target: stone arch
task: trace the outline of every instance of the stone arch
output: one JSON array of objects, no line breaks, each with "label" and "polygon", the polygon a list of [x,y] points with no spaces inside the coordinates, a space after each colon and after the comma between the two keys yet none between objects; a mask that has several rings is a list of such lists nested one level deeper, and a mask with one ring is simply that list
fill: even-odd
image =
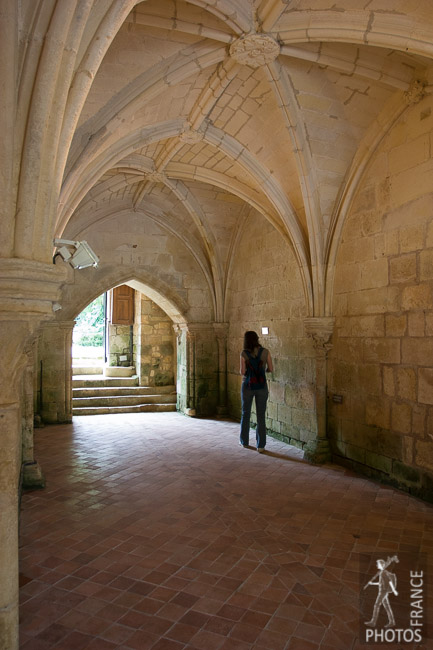
[{"label": "stone arch", "polygon": [[57,317],[41,326],[38,331],[40,342],[39,359],[43,361],[44,369],[44,377],[52,377],[53,381],[45,387],[45,394],[41,408],[42,419],[48,423],[63,422],[70,422],[72,418],[72,333],[76,318],[81,311],[97,297],[106,291],[122,284],[127,284],[150,299],[164,311],[172,322],[177,344],[176,382],[178,395],[178,409],[192,416],[201,412],[197,404],[198,399],[196,394],[200,385],[200,372],[196,372],[198,367],[196,345],[201,338],[210,340],[209,331],[213,331],[212,324],[192,323],[188,317],[188,304],[172,290],[169,285],[142,270],[124,269],[110,267],[105,269],[102,278],[95,282],[89,274],[87,281],[74,286],[64,285],[63,297],[59,299],[64,306]]},{"label": "stone arch", "polygon": [[144,269],[132,270],[131,268],[119,269],[119,267],[105,267],[102,271],[104,275],[95,282],[89,281],[88,285],[79,284],[76,288],[76,296],[65,284],[64,287],[69,295],[62,299],[69,298],[67,307],[62,309],[61,315],[58,319],[59,322],[65,320],[74,320],[83,309],[102,293],[122,284],[127,284],[147,295],[170,316],[174,323],[186,325],[188,321],[187,316],[188,306],[186,302],[172,290],[170,286],[160,279],[153,277]]},{"label": "stone arch", "polygon": [[[313,307],[313,290],[312,286],[310,253],[307,241],[294,210],[278,183],[268,172],[236,139],[225,134],[209,124],[203,134],[203,141],[215,146],[232,160],[237,162],[252,177],[258,188],[259,186],[270,205],[265,206],[262,197],[255,201],[248,192],[248,188],[244,188],[236,181],[221,184],[221,180],[210,170],[195,168],[192,178],[220,186],[230,191],[258,209],[266,218],[271,219],[270,208],[277,217],[273,219],[274,224],[284,237],[290,239],[301,270],[306,298],[312,313]],[[63,211],[63,219],[58,225],[58,237],[67,225],[69,219],[80,202],[99,178],[113,166],[117,166],[123,158],[129,156],[145,144],[179,136],[184,131],[184,122],[177,120],[154,125],[146,129],[140,129],[129,134],[118,141],[115,147],[109,147],[97,155],[93,162],[98,161],[93,176],[85,173],[87,168],[82,170],[75,189],[75,198],[69,203],[65,196],[61,203]],[[177,173],[172,175],[168,166],[167,177],[172,180],[182,180],[182,175]],[[138,145],[136,140],[138,131],[141,137]],[[74,191],[70,188],[71,196]],[[175,185],[171,184],[172,191]]]},{"label": "stone arch", "polygon": [[241,6],[241,3],[236,1],[218,0],[210,2],[209,0],[186,0],[191,4],[196,5],[205,9],[227,23],[230,28],[236,33],[239,34],[243,31],[249,31],[251,28],[251,23],[245,11]]},{"label": "stone arch", "polygon": [[[424,96],[424,89],[421,85],[413,98],[410,92],[399,93],[391,98],[364,136],[359,146],[356,154],[347,172],[344,187],[344,191],[337,202],[326,244],[325,259],[326,267],[325,290],[324,298],[325,304],[325,315],[329,316],[332,312],[332,307],[336,262],[342,234],[346,220],[364,178],[373,160],[383,141],[404,114],[408,112],[412,106],[421,101]],[[414,89],[418,86],[414,84]]]},{"label": "stone arch", "polygon": [[420,9],[420,16],[405,14],[386,13],[367,9],[354,12],[350,11],[335,12],[327,9],[315,11],[299,11],[290,12],[290,24],[284,25],[274,25],[270,28],[269,33],[278,34],[279,42],[283,45],[294,43],[299,43],[300,38],[308,42],[324,41],[356,43],[388,48],[391,42],[394,49],[418,55],[431,57],[433,53],[433,48],[429,34],[431,26],[424,20]]}]

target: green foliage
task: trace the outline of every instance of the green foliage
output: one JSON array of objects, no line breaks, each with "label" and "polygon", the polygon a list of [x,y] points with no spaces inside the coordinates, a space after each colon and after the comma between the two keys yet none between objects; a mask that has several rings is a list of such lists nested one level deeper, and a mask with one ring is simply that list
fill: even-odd
[{"label": "green foliage", "polygon": [[79,345],[87,347],[101,347],[103,343],[103,337],[102,333],[97,333],[93,334],[85,334],[81,335],[78,341]]},{"label": "green foliage", "polygon": [[102,294],[91,303],[81,312],[76,320],[76,324],[74,330],[74,341],[79,345],[91,347],[100,347],[103,343],[104,319],[104,295]]}]

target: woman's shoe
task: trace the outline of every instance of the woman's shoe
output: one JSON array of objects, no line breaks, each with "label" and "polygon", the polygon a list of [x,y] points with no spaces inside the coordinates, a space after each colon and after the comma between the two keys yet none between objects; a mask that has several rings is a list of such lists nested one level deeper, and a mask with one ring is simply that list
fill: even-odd
[{"label": "woman's shoe", "polygon": [[265,453],[265,448],[259,448],[258,446],[257,451],[260,453]]}]

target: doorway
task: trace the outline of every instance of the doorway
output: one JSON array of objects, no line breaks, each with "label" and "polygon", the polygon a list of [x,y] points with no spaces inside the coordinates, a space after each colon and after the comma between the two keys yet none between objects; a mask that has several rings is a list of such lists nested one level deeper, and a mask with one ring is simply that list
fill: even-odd
[{"label": "doorway", "polygon": [[105,292],[99,296],[84,309],[76,319],[76,323],[73,329],[72,344],[72,365],[76,368],[90,368],[95,370],[100,369],[100,374],[102,374],[104,365],[106,361],[106,324],[107,296]]}]

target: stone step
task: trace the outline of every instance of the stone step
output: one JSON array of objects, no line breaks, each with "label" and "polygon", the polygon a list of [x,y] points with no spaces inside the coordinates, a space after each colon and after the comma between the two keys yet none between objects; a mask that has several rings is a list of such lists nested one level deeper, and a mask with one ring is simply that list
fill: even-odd
[{"label": "stone step", "polygon": [[115,406],[93,407],[73,407],[72,412],[73,415],[96,415],[120,413],[152,412],[169,412],[176,411],[176,404],[140,404],[142,405],[130,406]]},{"label": "stone step", "polygon": [[86,397],[73,397],[73,408],[87,407],[136,406],[151,404],[176,404],[176,395],[168,394],[149,394],[147,395],[134,395],[108,396]]},{"label": "stone step", "polygon": [[138,376],[136,375],[129,377],[106,377],[101,374],[100,375],[91,377],[84,375],[79,375],[73,376],[72,381],[73,388],[81,388],[86,387],[90,388],[105,387],[113,387],[138,386]]},{"label": "stone step", "polygon": [[102,365],[91,365],[87,366],[72,366],[72,372],[73,376],[80,375],[103,375],[104,369]]},{"label": "stone step", "polygon": [[106,366],[103,372],[106,377],[130,377],[135,375],[136,371],[135,366]]},{"label": "stone step", "polygon": [[118,386],[116,381],[116,386],[106,386],[88,387],[86,381],[86,385],[82,387],[76,387],[74,382],[73,394],[73,398],[96,397],[106,397],[111,396],[115,397],[124,395],[131,396],[145,395],[166,394],[176,394],[175,385],[153,387],[143,386]]}]

